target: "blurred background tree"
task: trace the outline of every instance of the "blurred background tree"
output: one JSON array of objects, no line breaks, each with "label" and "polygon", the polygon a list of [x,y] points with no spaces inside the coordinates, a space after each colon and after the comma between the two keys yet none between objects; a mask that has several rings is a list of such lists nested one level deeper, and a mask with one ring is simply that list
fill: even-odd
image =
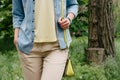
[{"label": "blurred background tree", "polygon": [[106,57],[110,56],[115,57],[116,55],[115,51],[115,47],[114,40],[115,42],[114,38],[115,40],[114,34],[115,28],[113,22],[113,1],[111,0],[105,0],[107,1],[99,0],[89,0],[89,26],[88,33],[89,31],[88,42],[88,47],[86,51],[86,55],[89,62],[96,62],[97,64],[105,60]]}]

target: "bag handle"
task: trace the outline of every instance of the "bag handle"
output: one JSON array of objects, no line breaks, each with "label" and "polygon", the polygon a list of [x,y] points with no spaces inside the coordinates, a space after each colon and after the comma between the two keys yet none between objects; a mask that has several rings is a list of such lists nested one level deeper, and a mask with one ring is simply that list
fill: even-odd
[{"label": "bag handle", "polygon": [[[67,33],[66,35],[67,30],[65,28],[64,33],[64,39],[67,46],[69,48],[68,40],[67,37]],[[61,13],[62,11],[62,19],[64,19],[64,8],[65,10],[64,5],[64,1],[66,0],[61,0],[62,7],[61,5],[62,8],[61,11],[62,9]]]}]

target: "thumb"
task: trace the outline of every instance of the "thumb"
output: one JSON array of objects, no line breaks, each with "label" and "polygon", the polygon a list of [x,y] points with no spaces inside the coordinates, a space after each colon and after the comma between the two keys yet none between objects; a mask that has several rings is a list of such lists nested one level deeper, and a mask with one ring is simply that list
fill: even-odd
[{"label": "thumb", "polygon": [[58,21],[60,24],[62,20],[61,16],[58,20]]}]

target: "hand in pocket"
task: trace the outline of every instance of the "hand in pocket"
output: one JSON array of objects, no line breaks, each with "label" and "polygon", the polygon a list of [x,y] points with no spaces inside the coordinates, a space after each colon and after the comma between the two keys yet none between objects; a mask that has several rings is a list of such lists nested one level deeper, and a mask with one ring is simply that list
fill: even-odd
[{"label": "hand in pocket", "polygon": [[18,42],[18,37],[20,28],[19,30],[17,27],[14,31],[14,44],[17,48]]}]

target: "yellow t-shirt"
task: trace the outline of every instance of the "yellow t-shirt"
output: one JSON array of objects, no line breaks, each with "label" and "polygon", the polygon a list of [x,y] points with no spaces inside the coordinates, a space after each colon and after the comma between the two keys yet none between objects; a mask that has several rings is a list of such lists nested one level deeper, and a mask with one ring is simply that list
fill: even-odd
[{"label": "yellow t-shirt", "polygon": [[35,0],[35,25],[34,23],[35,27],[35,30],[34,28],[35,33],[34,42],[37,43],[49,42],[53,42],[57,41],[56,33],[55,22],[54,8],[54,4],[53,0]]}]

